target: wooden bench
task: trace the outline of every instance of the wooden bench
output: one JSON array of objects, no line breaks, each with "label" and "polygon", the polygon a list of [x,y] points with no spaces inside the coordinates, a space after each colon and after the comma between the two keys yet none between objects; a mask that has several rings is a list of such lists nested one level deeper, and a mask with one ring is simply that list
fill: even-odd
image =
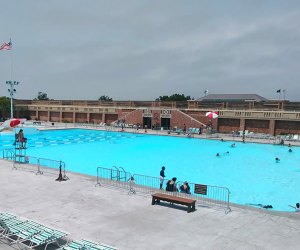
[{"label": "wooden bench", "polygon": [[173,203],[175,203],[188,206],[188,208],[187,212],[195,211],[195,204],[196,200],[187,198],[179,197],[171,195],[160,193],[154,193],[156,194],[152,194],[152,205],[156,205],[155,204],[160,202],[161,200]]}]

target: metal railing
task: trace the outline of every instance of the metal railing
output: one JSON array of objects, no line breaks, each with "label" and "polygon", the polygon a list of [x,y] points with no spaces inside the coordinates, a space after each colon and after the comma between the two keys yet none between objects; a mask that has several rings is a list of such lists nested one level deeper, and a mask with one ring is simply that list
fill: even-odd
[{"label": "metal railing", "polygon": [[136,192],[149,193],[151,194],[157,192],[160,186],[160,178],[149,176],[137,174],[135,174],[132,176],[135,182],[135,183],[134,187]]},{"label": "metal railing", "polygon": [[15,155],[14,150],[12,149],[5,149],[7,150],[2,150],[2,158],[8,160],[14,159]]},{"label": "metal railing", "polygon": [[131,176],[132,175],[128,172],[126,172],[122,167],[122,170],[114,166],[114,167],[110,169],[108,168],[98,167],[97,170],[97,181],[96,186],[99,185],[99,186],[104,185],[111,185],[116,186],[122,188],[129,189],[129,184],[128,180],[130,180]]},{"label": "metal railing", "polygon": [[43,174],[43,173],[40,169],[39,161],[37,157],[28,156],[24,156],[23,158],[22,156],[22,161],[18,160],[14,159],[16,158],[11,159],[9,159],[13,161],[13,167],[14,169],[18,169],[22,167],[22,168],[32,170],[38,175],[39,174]]},{"label": "metal railing", "polygon": [[175,192],[176,196],[185,197],[191,197],[196,198],[198,205],[207,206],[215,206],[225,208],[225,213],[227,213],[231,211],[230,204],[229,205],[230,199],[230,193],[229,189],[225,187],[208,185],[203,184],[189,183],[190,189],[191,194],[188,194],[184,192],[180,192],[180,188],[185,183],[181,181],[177,181],[176,184],[177,189],[179,192]]},{"label": "metal railing", "polygon": [[[13,161],[13,168],[16,169],[20,168],[22,165],[22,168],[31,169],[36,169],[35,173],[38,174],[43,174],[43,172],[54,174],[54,173],[57,174],[57,170],[59,170],[61,166],[62,175],[65,180],[69,179],[66,174],[66,166],[65,162],[54,160],[53,159],[41,158],[31,156],[23,155],[22,157],[22,161],[17,161],[14,153],[12,149],[3,149],[2,152],[2,158],[6,160]],[[44,167],[42,172],[41,167]]]},{"label": "metal railing", "polygon": [[185,183],[181,181],[176,182],[176,188],[175,192],[165,191],[167,182],[168,181],[164,180],[163,185],[163,189],[160,189],[160,178],[149,176],[137,174],[132,175],[128,172],[124,171],[126,177],[121,179],[120,176],[120,170],[115,167],[111,169],[107,168],[97,167],[97,185],[101,186],[102,184],[115,186],[126,189],[131,193],[137,193],[152,194],[158,192],[165,193],[173,195],[177,197],[184,197],[189,198],[196,199],[198,205],[202,206],[213,207],[217,207],[222,209],[227,213],[231,211],[230,206],[230,192],[228,188],[224,187],[200,184],[193,183],[189,183],[191,193],[189,194],[180,192],[180,187]]},{"label": "metal railing", "polygon": [[65,162],[55,160],[51,159],[43,158],[38,158],[38,167],[40,171],[40,166],[47,167],[47,169],[44,169],[44,172],[53,172],[51,171],[46,171],[50,168],[51,169],[59,170],[61,166],[62,176],[66,180],[68,180],[69,179],[66,174],[66,167]]}]

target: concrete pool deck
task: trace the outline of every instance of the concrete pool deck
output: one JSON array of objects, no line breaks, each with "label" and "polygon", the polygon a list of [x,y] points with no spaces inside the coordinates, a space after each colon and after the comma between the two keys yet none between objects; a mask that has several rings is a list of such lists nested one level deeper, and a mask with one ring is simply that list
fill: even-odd
[{"label": "concrete pool deck", "polygon": [[[167,205],[159,205],[151,206],[151,195],[128,195],[128,191],[110,187],[95,187],[96,177],[87,176],[73,173],[67,173],[70,180],[63,182],[55,182],[56,176],[50,174],[36,175],[32,171],[18,170],[13,170],[11,162],[0,160],[0,181],[1,185],[0,200],[0,211],[12,213],[50,226],[70,233],[69,238],[74,239],[87,239],[108,244],[121,249],[156,249],[260,249],[297,249],[300,244],[300,213],[273,213],[265,210],[233,206],[232,211],[226,215],[223,210],[201,207],[196,207],[197,211],[187,214],[186,208],[174,207]],[[11,249],[5,245],[0,244],[0,249]]]}]

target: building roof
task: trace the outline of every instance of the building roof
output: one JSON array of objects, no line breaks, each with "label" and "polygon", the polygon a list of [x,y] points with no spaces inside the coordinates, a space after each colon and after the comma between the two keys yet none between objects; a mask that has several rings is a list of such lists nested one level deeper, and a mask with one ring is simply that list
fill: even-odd
[{"label": "building roof", "polygon": [[210,94],[208,95],[203,97],[196,100],[197,101],[209,102],[216,101],[251,101],[261,102],[268,101],[268,99],[256,94]]}]

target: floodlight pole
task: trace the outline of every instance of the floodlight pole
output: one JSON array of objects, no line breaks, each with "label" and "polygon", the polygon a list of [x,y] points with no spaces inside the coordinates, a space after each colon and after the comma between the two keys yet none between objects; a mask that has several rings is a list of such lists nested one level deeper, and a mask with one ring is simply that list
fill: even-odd
[{"label": "floodlight pole", "polygon": [[10,93],[10,97],[11,111],[11,118],[13,118],[13,96],[16,91],[16,89],[14,89],[14,86],[18,85],[20,83],[16,81],[6,81],[6,84],[10,85],[9,86],[8,92]]},{"label": "floodlight pole", "polygon": [[283,99],[285,102],[286,94],[286,89],[283,89],[284,98],[283,96],[284,99]]}]

